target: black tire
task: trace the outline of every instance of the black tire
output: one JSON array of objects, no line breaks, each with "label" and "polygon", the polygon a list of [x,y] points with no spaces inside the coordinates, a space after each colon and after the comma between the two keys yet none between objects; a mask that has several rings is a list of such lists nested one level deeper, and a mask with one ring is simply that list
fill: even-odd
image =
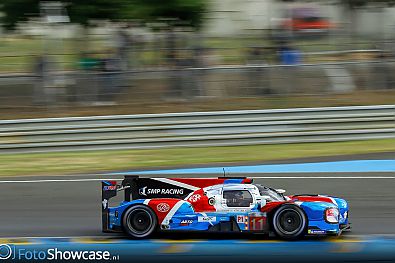
[{"label": "black tire", "polygon": [[146,238],[153,234],[157,228],[157,223],[158,221],[156,216],[152,209],[145,205],[136,205],[127,209],[124,214],[122,220],[124,231],[129,235],[134,238],[143,239],[141,238]]},{"label": "black tire", "polygon": [[294,240],[299,238],[305,235],[307,227],[308,221],[306,216],[302,209],[295,205],[285,205],[277,209],[274,214],[272,220],[272,226],[275,233],[279,238],[290,240]]}]

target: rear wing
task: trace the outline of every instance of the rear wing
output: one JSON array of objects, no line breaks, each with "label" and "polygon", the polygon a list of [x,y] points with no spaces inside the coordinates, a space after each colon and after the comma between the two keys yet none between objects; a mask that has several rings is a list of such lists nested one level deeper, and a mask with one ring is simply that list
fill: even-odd
[{"label": "rear wing", "polygon": [[108,225],[109,200],[117,195],[118,192],[123,191],[124,193],[124,201],[127,202],[138,199],[167,198],[185,199],[190,194],[199,189],[210,186],[219,184],[236,183],[252,183],[252,179],[244,177],[228,177],[206,178],[147,178],[145,177],[141,178],[135,175],[126,175],[120,184],[119,181],[102,181],[102,187],[101,191],[102,197],[102,227],[104,232],[109,232]]}]

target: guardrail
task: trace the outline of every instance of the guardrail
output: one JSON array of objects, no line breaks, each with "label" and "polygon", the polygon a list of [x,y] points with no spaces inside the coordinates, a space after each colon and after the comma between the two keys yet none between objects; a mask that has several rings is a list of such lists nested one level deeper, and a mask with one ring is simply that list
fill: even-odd
[{"label": "guardrail", "polygon": [[378,105],[370,106],[308,108],[204,112],[156,114],[79,117],[35,119],[5,120],[0,121],[0,153],[40,152],[111,149],[137,149],[167,147],[209,146],[269,144],[310,142],[323,142],[391,138],[395,138],[395,105]]}]

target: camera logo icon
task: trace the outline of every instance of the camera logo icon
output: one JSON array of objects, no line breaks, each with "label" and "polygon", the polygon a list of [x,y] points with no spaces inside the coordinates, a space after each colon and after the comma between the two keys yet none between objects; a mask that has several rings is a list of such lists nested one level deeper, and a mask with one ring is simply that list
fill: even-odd
[{"label": "camera logo icon", "polygon": [[12,254],[12,249],[9,245],[5,244],[0,244],[0,260],[5,260],[10,258]]}]

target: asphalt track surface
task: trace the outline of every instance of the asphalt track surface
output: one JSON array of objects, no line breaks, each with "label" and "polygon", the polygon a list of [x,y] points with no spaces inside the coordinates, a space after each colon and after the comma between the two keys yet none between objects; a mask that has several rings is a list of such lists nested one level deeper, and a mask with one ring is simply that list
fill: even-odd
[{"label": "asphalt track surface", "polygon": [[[110,176],[104,175],[92,175],[28,177],[0,178],[0,198],[1,202],[0,223],[0,237],[57,237],[90,236],[120,236],[116,234],[101,234],[101,216],[100,182],[96,180]],[[395,173],[368,173],[354,173],[284,174],[249,174],[248,176],[255,177],[255,182],[278,188],[286,189],[288,194],[307,193],[314,193],[329,194],[342,197],[349,201],[353,235],[386,234],[395,234]],[[384,154],[383,159],[394,158],[392,154]],[[122,178],[120,175],[112,178]],[[348,156],[348,160],[353,158]]]}]

